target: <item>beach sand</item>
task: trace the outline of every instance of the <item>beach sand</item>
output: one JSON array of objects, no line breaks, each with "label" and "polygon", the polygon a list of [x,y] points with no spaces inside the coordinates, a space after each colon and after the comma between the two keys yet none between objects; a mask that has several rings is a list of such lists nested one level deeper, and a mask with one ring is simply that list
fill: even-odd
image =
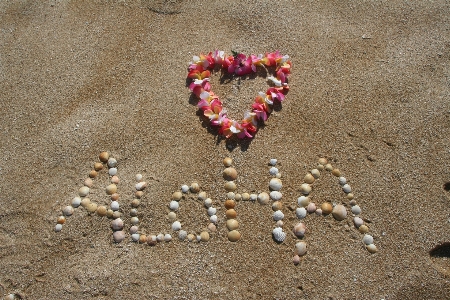
[{"label": "beach sand", "polygon": [[[450,96],[450,3],[444,1],[224,1],[1,1],[0,6],[0,296],[15,293],[18,299],[250,299],[448,299],[450,292]],[[195,101],[186,85],[187,67],[193,56],[218,49],[253,54],[279,51],[290,56],[293,66],[289,80],[290,90],[280,110],[274,112],[252,141],[225,141],[199,116]],[[130,228],[129,213],[137,173],[141,173],[149,184],[139,210],[142,233],[172,233],[167,216],[171,194],[183,185],[197,182],[218,207],[219,225],[208,243],[174,241],[151,246],[130,242],[113,243],[110,221],[77,208],[58,234],[53,230],[63,207],[70,204],[102,151],[107,151],[118,160],[120,201],[126,228]],[[304,175],[316,166],[320,157],[325,157],[348,179],[379,252],[370,255],[362,242],[363,235],[353,227],[350,216],[344,221],[313,215],[306,217],[308,252],[296,267],[292,262],[295,240],[290,231],[297,221],[294,209]],[[282,175],[286,241],[279,245],[272,240],[273,221],[271,206],[239,201],[236,208],[242,239],[235,243],[228,242],[225,224],[223,158],[230,156],[238,173],[238,192],[257,193],[268,190],[270,158],[276,158]],[[219,72],[214,74],[210,82],[233,118],[240,118],[258,92],[268,89],[264,78],[233,80],[221,84]],[[209,224],[204,207],[192,197],[180,203],[179,219],[188,232],[198,231]],[[326,201],[349,204],[333,175],[325,173],[314,185],[312,200],[318,204]],[[91,190],[90,199],[102,205],[110,202],[104,191],[108,180],[105,169]]]}]

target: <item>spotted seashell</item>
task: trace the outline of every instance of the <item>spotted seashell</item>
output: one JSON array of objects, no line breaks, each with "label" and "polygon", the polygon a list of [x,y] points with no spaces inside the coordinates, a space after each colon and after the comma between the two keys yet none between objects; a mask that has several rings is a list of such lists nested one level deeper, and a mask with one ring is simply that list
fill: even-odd
[{"label": "spotted seashell", "polygon": [[284,217],[284,215],[282,211],[280,210],[278,210],[274,212],[273,217],[274,221],[278,221],[283,219]]},{"label": "spotted seashell", "polygon": [[296,209],[296,215],[298,219],[302,219],[306,217],[307,213],[306,209],[303,207],[301,207]]},{"label": "spotted seashell", "polygon": [[278,242],[282,242],[284,241],[286,237],[286,233],[284,232],[283,231],[281,227],[275,227],[277,228],[273,229],[273,235],[274,239]]}]

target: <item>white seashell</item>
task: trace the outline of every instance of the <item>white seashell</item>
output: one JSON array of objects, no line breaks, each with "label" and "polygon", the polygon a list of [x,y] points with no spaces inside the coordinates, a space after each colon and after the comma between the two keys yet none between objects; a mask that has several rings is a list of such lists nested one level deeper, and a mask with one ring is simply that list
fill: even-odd
[{"label": "white seashell", "polygon": [[164,241],[166,242],[170,242],[172,240],[172,236],[169,234],[165,234],[164,237]]},{"label": "white seashell", "polygon": [[80,188],[79,191],[79,196],[82,197],[86,197],[88,195],[90,190],[87,186],[84,186]]},{"label": "white seashell", "polygon": [[186,239],[187,235],[187,232],[183,230],[180,230],[178,234],[178,238],[182,241]]},{"label": "white seashell", "polygon": [[200,192],[198,195],[198,199],[204,201],[207,197],[207,196],[206,192]]},{"label": "white seashell", "polygon": [[302,207],[307,207],[310,202],[309,197],[304,196],[300,196],[297,200],[299,206]]},{"label": "white seashell", "polygon": [[365,234],[363,238],[363,240],[364,244],[368,245],[373,244],[373,237],[371,235],[367,234]]},{"label": "white seashell", "polygon": [[305,234],[306,230],[306,227],[304,223],[299,223],[294,226],[293,231],[296,236],[300,238],[303,238]]},{"label": "white seashell", "polygon": [[350,185],[346,184],[345,183],[342,187],[343,191],[348,194],[349,192],[350,194],[352,190],[351,189]]},{"label": "white seashell", "polygon": [[312,191],[312,189],[310,185],[306,183],[304,183],[300,186],[300,190],[302,194],[307,195]]},{"label": "white seashell", "polygon": [[356,227],[358,228],[364,224],[364,221],[359,217],[354,217],[354,221],[353,219],[355,226]]},{"label": "white seashell", "polygon": [[274,212],[273,217],[274,221],[278,221],[283,219],[284,217],[284,215],[282,211],[280,210],[278,210]]},{"label": "white seashell", "polygon": [[340,221],[344,220],[347,216],[347,212],[345,207],[344,206],[339,204],[340,205],[337,205],[333,208],[332,213],[333,217],[337,220]]},{"label": "white seashell", "polygon": [[134,225],[138,225],[139,221],[138,217],[132,217],[130,220],[131,224]]},{"label": "white seashell", "polygon": [[218,219],[217,215],[213,215],[210,217],[210,221],[215,224],[217,224],[218,220]]},{"label": "white seashell", "polygon": [[270,198],[275,201],[277,201],[281,199],[282,197],[282,193],[278,191],[273,191],[271,192],[270,193]]},{"label": "white seashell", "polygon": [[185,185],[183,185],[182,184],[181,189],[183,193],[187,193],[189,190],[189,186]]},{"label": "white seashell", "polygon": [[286,237],[286,233],[284,232],[283,231],[281,227],[276,227],[278,228],[273,229],[273,235],[274,239],[278,242],[282,242],[284,241]]},{"label": "white seashell", "polygon": [[310,172],[316,180],[317,179],[320,177],[320,171],[317,169],[312,169]]},{"label": "white seashell", "polygon": [[256,201],[258,197],[258,195],[256,194],[250,194],[250,200],[252,201]]},{"label": "white seashell", "polygon": [[60,232],[62,229],[62,224],[56,224],[55,228],[55,232]]},{"label": "white seashell", "polygon": [[339,177],[339,183],[340,185],[344,185],[348,182],[347,181],[345,177]]},{"label": "white seashell", "polygon": [[213,207],[209,207],[208,210],[208,215],[211,216],[216,215],[217,211],[217,209]]},{"label": "white seashell", "polygon": [[136,184],[135,187],[137,191],[141,191],[145,189],[147,187],[147,183],[145,182],[140,182]]},{"label": "white seashell", "polygon": [[140,237],[140,234],[136,233],[132,234],[131,233],[131,237],[132,241],[136,242],[139,241]]},{"label": "white seashell", "polygon": [[108,170],[109,175],[112,176],[116,175],[118,170],[116,169],[118,168],[113,168],[115,167],[111,168]]},{"label": "white seashell", "polygon": [[129,232],[130,230],[130,234],[134,234],[138,232],[138,226],[131,226]]},{"label": "white seashell", "polygon": [[156,241],[158,242],[162,242],[164,239],[164,234],[161,233],[156,236]]},{"label": "white seashell", "polygon": [[122,242],[125,238],[125,233],[122,231],[115,231],[113,234],[113,238],[116,243],[118,243]]},{"label": "white seashell", "polygon": [[179,203],[177,201],[173,200],[172,200],[169,205],[169,208],[174,211],[177,211],[179,208]]},{"label": "white seashell", "polygon": [[280,172],[276,174],[276,178],[280,179],[282,176]]},{"label": "white seashell", "polygon": [[112,201],[110,206],[113,211],[115,211],[119,210],[120,206],[118,202],[116,201]]},{"label": "white seashell", "polygon": [[301,256],[305,255],[307,251],[306,244],[305,242],[300,242],[296,243],[294,252],[295,254],[296,255]]},{"label": "white seashell", "polygon": [[136,174],[135,178],[137,182],[140,182],[141,181],[143,177],[142,174]]},{"label": "white seashell", "polygon": [[277,159],[270,159],[270,165],[275,166],[277,163]]},{"label": "white seashell", "polygon": [[233,192],[228,192],[227,194],[227,198],[233,200],[235,199],[236,194]]},{"label": "white seashell", "polygon": [[307,216],[307,212],[305,208],[303,207],[301,207],[296,209],[296,215],[298,219],[302,219],[306,217]]},{"label": "white seashell", "polygon": [[204,203],[205,207],[209,208],[210,206],[211,208],[212,203],[212,199],[208,198],[204,200]]},{"label": "white seashell", "polygon": [[261,205],[264,205],[268,203],[270,198],[269,199],[269,195],[265,192],[260,193],[257,197],[258,201]]},{"label": "white seashell", "polygon": [[173,222],[172,226],[172,230],[175,231],[179,231],[181,228],[181,223],[178,221],[174,221],[176,222]]},{"label": "white seashell", "polygon": [[311,202],[312,203],[309,203],[306,209],[308,213],[312,213],[316,211],[316,206],[315,204]]},{"label": "white seashell", "polygon": [[114,158],[109,158],[107,162],[107,164],[109,168],[113,168],[117,166],[117,160]]},{"label": "white seashell", "polygon": [[121,220],[123,219],[118,218],[114,220],[111,223],[111,228],[116,231],[118,230],[122,230],[124,225],[123,221]]},{"label": "white seashell", "polygon": [[273,176],[276,176],[278,173],[278,169],[275,167],[271,167],[269,171],[269,174]]},{"label": "white seashell", "polygon": [[276,178],[272,178],[269,183],[269,186],[271,190],[275,191],[279,191],[282,187],[282,183],[280,179]]},{"label": "white seashell", "polygon": [[74,210],[72,206],[67,206],[63,208],[62,213],[66,216],[71,216],[74,212]]},{"label": "white seashell", "polygon": [[75,208],[79,207],[81,203],[81,198],[79,197],[74,197],[71,203],[71,205]]},{"label": "white seashell", "polygon": [[316,212],[315,210],[316,215],[320,215],[319,216],[323,214],[322,210],[323,209],[320,208],[316,209]]},{"label": "white seashell", "polygon": [[351,209],[351,210],[353,214],[358,215],[361,213],[361,209],[358,205],[354,205]]}]

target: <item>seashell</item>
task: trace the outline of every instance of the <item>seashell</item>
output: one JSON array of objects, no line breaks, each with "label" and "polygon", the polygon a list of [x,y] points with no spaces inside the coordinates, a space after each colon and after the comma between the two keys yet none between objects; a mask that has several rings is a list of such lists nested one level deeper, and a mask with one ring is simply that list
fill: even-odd
[{"label": "seashell", "polygon": [[132,241],[137,242],[140,240],[140,234],[136,233],[132,234],[131,233],[131,237]]},{"label": "seashell", "polygon": [[242,196],[242,200],[245,201],[249,201],[250,199],[250,195],[247,193],[243,193]]},{"label": "seashell", "polygon": [[213,207],[209,207],[208,210],[208,215],[211,216],[216,215],[217,211],[217,209]]},{"label": "seashell", "polygon": [[224,186],[226,191],[231,192],[236,190],[236,184],[232,181],[227,181]]},{"label": "seashell", "polygon": [[350,185],[346,184],[342,186],[343,191],[348,194],[349,193],[351,192],[351,188]]},{"label": "seashell", "polygon": [[235,219],[237,215],[236,211],[233,209],[229,209],[226,211],[226,215],[227,219]]},{"label": "seashell", "polygon": [[118,202],[116,201],[112,201],[110,205],[110,208],[114,211],[115,211],[119,210],[120,206]]},{"label": "seashell", "polygon": [[166,242],[170,242],[172,240],[172,236],[169,234],[165,234],[164,237],[164,241]]},{"label": "seashell", "polygon": [[175,221],[177,216],[175,212],[172,211],[168,213],[168,217],[169,221],[173,222],[174,221]]},{"label": "seashell", "polygon": [[215,224],[217,224],[218,220],[218,219],[217,215],[214,215],[210,217],[210,221]]},{"label": "seashell", "polygon": [[200,233],[200,239],[202,242],[206,242],[209,241],[210,237],[208,232],[206,231],[204,231]]},{"label": "seashell", "polygon": [[190,191],[193,193],[198,193],[200,191],[200,187],[198,183],[194,182],[193,182],[190,187]]},{"label": "seashell", "polygon": [[348,199],[351,200],[355,197],[354,196],[353,193],[348,193],[347,196]]},{"label": "seashell", "polygon": [[116,175],[118,170],[116,169],[118,168],[112,167],[110,168],[109,168],[108,172],[110,176],[112,176]]},{"label": "seashell", "polygon": [[278,173],[278,168],[274,167],[271,167],[269,171],[269,174],[273,176],[276,176]]},{"label": "seashell", "polygon": [[131,206],[135,208],[137,208],[140,204],[140,200],[138,199],[133,199],[131,203]]},{"label": "seashell", "polygon": [[110,209],[108,209],[106,213],[106,215],[108,218],[112,218],[114,214],[114,212]]},{"label": "seashell", "polygon": [[276,178],[272,178],[269,183],[269,186],[272,191],[279,191],[282,187],[282,183],[280,179]]},{"label": "seashell", "polygon": [[306,209],[308,213],[312,213],[316,211],[316,206],[315,204],[311,202],[312,203],[309,203],[307,207],[306,208]]},{"label": "seashell", "polygon": [[278,220],[276,223],[276,226],[279,227],[283,227],[284,225],[283,221],[282,220]]},{"label": "seashell", "polygon": [[138,225],[139,221],[138,217],[132,217],[130,220],[131,224],[134,225]]},{"label": "seashell", "polygon": [[111,183],[118,184],[120,181],[118,176],[114,175],[113,177],[112,175],[111,182]]},{"label": "seashell", "polygon": [[205,207],[209,208],[209,206],[210,208],[212,204],[212,200],[209,198],[208,198],[204,200],[204,203]]},{"label": "seashell", "polygon": [[107,186],[106,189],[106,193],[109,195],[111,195],[117,192],[117,186],[115,184],[111,184]]},{"label": "seashell", "polygon": [[307,207],[310,202],[309,197],[304,196],[300,196],[297,200],[299,206],[302,207]]},{"label": "seashell", "polygon": [[95,178],[98,174],[99,173],[95,170],[91,170],[89,173],[89,177],[91,178]]},{"label": "seashell", "polygon": [[362,233],[368,233],[369,229],[368,226],[367,226],[364,224],[362,225],[357,229]]},{"label": "seashell", "polygon": [[224,204],[224,205],[226,209],[233,209],[235,206],[235,202],[236,201],[232,200],[228,199],[230,200],[226,200]]},{"label": "seashell", "polygon": [[90,178],[86,178],[84,182],[84,185],[90,188],[93,186],[93,180]]},{"label": "seashell", "polygon": [[225,159],[224,157],[223,163],[225,167],[229,167],[231,166],[233,161],[232,160],[231,158],[227,157]]},{"label": "seashell", "polygon": [[117,230],[122,230],[124,225],[123,221],[121,220],[123,219],[118,218],[114,220],[111,223],[111,228],[116,231]]},{"label": "seashell", "polygon": [[157,243],[157,239],[156,235],[151,235],[147,237],[147,244],[151,246],[155,246]]},{"label": "seashell", "polygon": [[107,152],[101,152],[99,156],[99,160],[102,162],[104,162],[104,163],[108,161],[109,157],[109,153]]},{"label": "seashell", "polygon": [[62,213],[66,216],[71,216],[74,212],[74,210],[72,206],[67,206],[62,209]]},{"label": "seashell", "polygon": [[298,255],[294,255],[293,260],[294,265],[298,265],[300,262],[300,257]]},{"label": "seashell", "polygon": [[228,181],[233,181],[237,179],[237,173],[236,169],[235,169],[231,167],[227,167],[223,172],[223,178]]},{"label": "seashell", "polygon": [[182,193],[178,191],[177,191],[173,193],[172,196],[172,200],[179,201],[182,199]]},{"label": "seashell", "polygon": [[178,231],[181,230],[181,223],[178,221],[174,221],[176,222],[173,222],[172,226],[172,230],[174,231]]},{"label": "seashell", "polygon": [[370,245],[366,245],[366,249],[371,253],[376,253],[378,251],[376,246],[373,244],[368,244]]},{"label": "seashell", "polygon": [[327,164],[323,167],[325,167],[325,170],[330,171],[334,170],[333,169],[332,165],[331,164]]},{"label": "seashell", "polygon": [[322,215],[322,209],[318,208],[318,210],[317,208],[315,212],[317,216],[318,214],[319,216]]},{"label": "seashell", "polygon": [[273,202],[272,206],[272,210],[274,211],[281,210],[282,208],[282,202],[280,201],[276,201],[274,202]]},{"label": "seashell", "polygon": [[129,229],[130,234],[134,234],[138,232],[138,226],[134,226],[130,227],[130,231]]},{"label": "seashell", "polygon": [[357,204],[356,200],[350,200],[349,203],[351,206],[357,205]]},{"label": "seashell", "polygon": [[284,217],[284,215],[282,211],[280,210],[278,210],[274,212],[273,217],[274,221],[278,221],[283,219]]},{"label": "seashell", "polygon": [[125,238],[125,233],[122,231],[115,231],[113,234],[113,238],[116,243],[118,243],[122,242]]},{"label": "seashell", "polygon": [[164,239],[164,234],[161,233],[156,236],[156,241],[158,242],[162,242]]},{"label": "seashell", "polygon": [[75,197],[73,198],[71,203],[72,207],[76,208],[80,206],[81,202],[81,198],[79,197]]},{"label": "seashell", "polygon": [[301,207],[296,209],[296,215],[298,219],[302,219],[306,217],[307,213],[306,209],[303,207]]},{"label": "seashell", "polygon": [[228,232],[228,237],[229,241],[233,242],[237,242],[241,237],[241,235],[237,230],[233,230]]},{"label": "seashell", "polygon": [[143,191],[136,191],[135,193],[135,197],[140,199],[143,195],[144,194]]},{"label": "seashell", "polygon": [[277,159],[270,159],[270,165],[275,166],[277,163]]},{"label": "seashell", "polygon": [[312,176],[316,179],[318,179],[320,176],[320,171],[317,169],[312,169],[310,172]]},{"label": "seashell", "polygon": [[97,205],[96,203],[89,203],[86,207],[87,211],[91,213],[95,212],[96,211],[98,206]]},{"label": "seashell", "polygon": [[114,211],[112,215],[112,218],[115,219],[120,218],[121,217],[121,213],[118,211]]},{"label": "seashell", "polygon": [[196,239],[199,243],[201,241],[201,237],[202,236],[198,235],[197,234]]},{"label": "seashell", "polygon": [[302,241],[297,243],[296,242],[294,253],[296,254],[294,255],[302,256],[306,254],[307,250],[306,243]]},{"label": "seashell", "polygon": [[133,216],[137,216],[138,212],[137,209],[133,208],[131,209],[130,210],[130,216],[135,217]]},{"label": "seashell", "polygon": [[66,222],[66,218],[63,216],[59,216],[57,219],[57,224],[64,224]]},{"label": "seashell", "polygon": [[147,187],[147,183],[144,181],[140,182],[139,182],[135,185],[135,189],[138,191],[141,191],[145,189]]},{"label": "seashell", "polygon": [[185,185],[183,185],[182,184],[181,189],[183,193],[187,193],[189,190],[189,186]]},{"label": "seashell", "polygon": [[141,174],[137,174],[135,175],[135,179],[138,183],[139,182],[143,179],[143,175]]},{"label": "seashell", "polygon": [[278,191],[271,191],[270,194],[270,198],[275,201],[277,201],[281,199],[282,197],[282,193]]},{"label": "seashell", "polygon": [[215,232],[216,230],[216,225],[213,223],[209,223],[207,227],[209,231],[210,230],[211,232]]},{"label": "seashell", "polygon": [[305,234],[306,230],[306,227],[304,223],[298,223],[294,226],[293,230],[294,234],[299,238],[303,238]]},{"label": "seashell", "polygon": [[332,213],[333,217],[337,220],[340,221],[344,220],[347,216],[347,212],[345,207],[344,206],[339,204],[340,205],[337,205],[333,208]]},{"label": "seashell", "polygon": [[63,224],[56,224],[55,228],[55,232],[60,232],[61,231],[63,226],[61,225]]},{"label": "seashell", "polygon": [[361,208],[357,205],[353,205],[355,206],[352,206],[351,210],[353,214],[358,215],[361,213]]},{"label": "seashell", "polygon": [[242,195],[240,194],[235,194],[235,199],[236,201],[240,201],[242,199]]},{"label": "seashell", "polygon": [[319,158],[318,162],[320,163],[318,164],[325,165],[327,164],[327,159],[325,158]]},{"label": "seashell", "polygon": [[207,196],[206,192],[200,192],[198,195],[198,199],[204,201],[207,197]]},{"label": "seashell", "polygon": [[312,189],[310,185],[306,183],[304,183],[300,186],[300,190],[302,194],[307,195],[312,191]]},{"label": "seashell", "polygon": [[187,232],[183,230],[180,230],[178,234],[178,236],[179,240],[183,241],[185,240],[187,236]]},{"label": "seashell", "polygon": [[276,175],[276,178],[280,179],[282,176],[280,172],[279,171]]},{"label": "seashell", "polygon": [[283,231],[281,227],[274,228],[272,233],[275,240],[280,243],[284,241],[286,237],[286,233],[284,232]]},{"label": "seashell", "polygon": [[148,239],[146,235],[142,234],[143,235],[140,235],[139,239],[139,243],[143,244],[149,241],[148,240]]},{"label": "seashell", "polygon": [[188,234],[187,237],[189,242],[191,242],[196,238],[195,235],[191,234]]},{"label": "seashell", "polygon": [[94,169],[95,171],[99,171],[103,169],[103,164],[99,162],[95,162],[97,163],[94,163]]},{"label": "seashell", "polygon": [[363,243],[367,245],[373,244],[373,237],[371,235],[367,234],[365,234],[363,238]]},{"label": "seashell", "polygon": [[233,200],[235,199],[235,193],[233,192],[228,192],[227,194],[227,198]]},{"label": "seashell", "polygon": [[85,208],[91,203],[90,199],[88,198],[83,198],[81,201],[81,206]]},{"label": "seashell", "polygon": [[233,219],[230,219],[226,221],[226,225],[228,229],[228,230],[232,231],[230,230],[235,230],[239,228],[239,224],[237,220]]},{"label": "seashell", "polygon": [[179,202],[177,201],[172,200],[169,205],[169,208],[174,211],[175,211],[179,209]]},{"label": "seashell", "polygon": [[107,162],[108,167],[111,168],[115,168],[117,165],[117,160],[114,158],[109,158]]},{"label": "seashell", "polygon": [[256,201],[258,197],[258,195],[256,194],[250,194],[250,200],[252,201]]},{"label": "seashell", "polygon": [[305,183],[310,184],[314,183],[315,179],[315,177],[311,174],[309,173],[305,175],[304,180]]},{"label": "seashell", "polygon": [[341,173],[339,169],[333,169],[332,171],[332,175],[334,175],[336,177],[340,177],[341,175]]},{"label": "seashell", "polygon": [[104,206],[98,206],[97,209],[97,215],[102,217],[105,216],[106,216],[107,212],[107,208]]},{"label": "seashell", "polygon": [[324,166],[320,164],[318,164],[317,168],[319,171],[323,171],[324,170]]},{"label": "seashell", "polygon": [[269,200],[270,199],[268,194],[265,192],[260,193],[257,197],[258,201],[261,205],[263,205],[268,204]]},{"label": "seashell", "polygon": [[364,222],[361,218],[357,217],[356,218],[355,216],[353,221],[356,228],[358,228],[364,224]]},{"label": "seashell", "polygon": [[345,177],[339,177],[339,183],[340,185],[344,185],[348,182],[347,181]]},{"label": "seashell", "polygon": [[78,193],[80,197],[86,197],[89,193],[90,189],[86,186],[84,186],[80,188]]},{"label": "seashell", "polygon": [[117,201],[119,198],[119,194],[117,193],[115,193],[110,196],[112,197],[110,197],[112,201]]}]

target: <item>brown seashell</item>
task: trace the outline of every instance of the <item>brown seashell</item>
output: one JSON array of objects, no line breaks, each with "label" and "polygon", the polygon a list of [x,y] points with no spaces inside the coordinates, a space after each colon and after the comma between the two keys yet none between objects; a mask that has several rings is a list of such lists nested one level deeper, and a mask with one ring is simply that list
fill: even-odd
[{"label": "brown seashell", "polygon": [[333,175],[337,177],[340,177],[341,175],[341,173],[339,169],[333,169],[332,172]]},{"label": "brown seashell", "polygon": [[66,218],[63,216],[59,216],[57,219],[57,224],[64,224],[66,222]]},{"label": "brown seashell", "polygon": [[113,238],[116,243],[118,243],[122,242],[125,238],[126,236],[124,231],[115,231],[113,234]]},{"label": "brown seashell", "polygon": [[332,213],[333,217],[337,220],[340,221],[344,220],[347,216],[347,212],[346,208],[342,205],[338,204],[340,205],[337,205],[333,208]]},{"label": "brown seashell", "polygon": [[224,157],[223,163],[225,167],[230,167],[232,164],[232,159],[228,157],[226,157],[225,159]]},{"label": "brown seashell", "polygon": [[247,193],[243,193],[242,196],[242,200],[245,201],[249,201],[250,199],[250,195]]},{"label": "brown seashell", "polygon": [[226,211],[226,215],[227,219],[235,219],[237,215],[236,211],[233,209],[229,209]]},{"label": "brown seashell", "polygon": [[149,235],[151,236],[147,236],[147,241],[148,245],[153,246],[155,246],[157,243],[156,236],[154,235]]},{"label": "brown seashell", "polygon": [[230,230],[235,230],[239,228],[239,224],[237,220],[233,219],[230,219],[226,221],[226,225],[228,229],[228,230],[232,231]]},{"label": "brown seashell", "polygon": [[330,171],[334,170],[333,169],[332,165],[330,164],[326,164],[325,166],[325,170]]},{"label": "brown seashell", "polygon": [[208,226],[208,230],[212,231],[210,232],[215,232],[216,230],[216,225],[213,223],[209,223]]},{"label": "brown seashell", "polygon": [[237,172],[234,168],[230,167],[227,167],[223,172],[223,176],[225,180],[230,181],[236,180],[237,176]]},{"label": "brown seashell", "polygon": [[143,234],[141,234],[139,238],[139,243],[142,243],[143,244],[147,242],[147,236]]},{"label": "brown seashell", "polygon": [[361,233],[365,233],[364,234],[369,232],[369,230],[368,226],[363,224],[364,225],[361,225],[358,229]]},{"label": "brown seashell", "polygon": [[136,198],[141,198],[143,196],[144,192],[142,191],[136,191],[135,194]]},{"label": "brown seashell", "polygon": [[121,217],[121,213],[118,211],[113,211],[112,217],[113,219],[117,219]]},{"label": "brown seashell", "polygon": [[275,211],[281,210],[282,208],[282,202],[280,201],[276,201],[274,202],[273,202],[272,206],[272,210]]},{"label": "brown seashell", "polygon": [[85,208],[87,208],[87,207],[91,202],[89,198],[83,198],[81,201],[81,206]]},{"label": "brown seashell", "polygon": [[228,237],[229,241],[233,242],[237,242],[241,237],[241,235],[237,230],[233,230],[228,232]]},{"label": "brown seashell", "polygon": [[109,195],[111,195],[117,192],[117,186],[115,184],[111,184],[107,186],[106,189],[106,193]]},{"label": "brown seashell", "polygon": [[108,218],[112,218],[113,217],[114,211],[110,209],[108,209],[106,213],[106,215]]},{"label": "brown seashell", "polygon": [[104,206],[98,206],[97,209],[97,214],[102,217],[105,216],[106,216],[107,212],[107,208]]},{"label": "brown seashell", "polygon": [[104,163],[106,163],[108,161],[109,157],[109,153],[107,152],[101,152],[99,156],[100,161]]},{"label": "brown seashell", "polygon": [[90,179],[91,178],[95,178],[98,174],[98,172],[94,170],[91,170],[89,174]]},{"label": "brown seashell", "polygon": [[200,191],[200,187],[198,183],[194,182],[195,183],[192,183],[190,187],[190,191],[194,193],[198,193]]},{"label": "brown seashell", "polygon": [[114,231],[121,230],[123,229],[124,225],[123,220],[119,218],[115,219],[111,222],[111,227]]},{"label": "brown seashell", "polygon": [[323,202],[321,206],[322,212],[324,215],[327,215],[331,213],[333,209],[332,204],[328,202]]},{"label": "brown seashell", "polygon": [[206,231],[204,231],[200,233],[200,239],[202,242],[206,242],[209,241],[210,237],[208,232]]},{"label": "brown seashell", "polygon": [[179,201],[181,200],[183,195],[182,194],[181,192],[177,191],[173,193],[172,196],[172,200]]},{"label": "brown seashell", "polygon": [[300,257],[297,255],[296,254],[293,258],[293,261],[294,265],[298,265],[300,262]]},{"label": "brown seashell", "polygon": [[133,199],[131,203],[131,206],[135,208],[137,208],[140,204],[140,200],[138,199]]},{"label": "brown seashell", "polygon": [[315,177],[311,174],[309,173],[305,175],[304,180],[305,183],[311,184],[315,181]]},{"label": "brown seashell", "polygon": [[319,158],[319,164],[324,165],[328,164],[327,163],[327,159],[325,158]]},{"label": "brown seashell", "polygon": [[103,169],[103,164],[99,162],[96,162],[94,165],[94,169],[95,171],[99,171]]},{"label": "brown seashell", "polygon": [[293,231],[296,236],[300,238],[303,238],[305,234],[306,230],[306,227],[304,223],[299,223],[295,225]]},{"label": "brown seashell", "polygon": [[307,250],[306,243],[304,242],[300,242],[296,243],[294,253],[296,254],[294,255],[302,256],[306,254]]},{"label": "brown seashell", "polygon": [[114,175],[113,177],[112,175],[111,181],[112,183],[116,184],[120,183],[118,182],[120,181],[118,176]]},{"label": "brown seashell", "polygon": [[232,181],[227,181],[224,186],[226,191],[230,192],[236,190],[236,184]]},{"label": "brown seashell", "polygon": [[230,199],[226,200],[224,205],[226,209],[233,209],[235,206],[235,201]]}]

